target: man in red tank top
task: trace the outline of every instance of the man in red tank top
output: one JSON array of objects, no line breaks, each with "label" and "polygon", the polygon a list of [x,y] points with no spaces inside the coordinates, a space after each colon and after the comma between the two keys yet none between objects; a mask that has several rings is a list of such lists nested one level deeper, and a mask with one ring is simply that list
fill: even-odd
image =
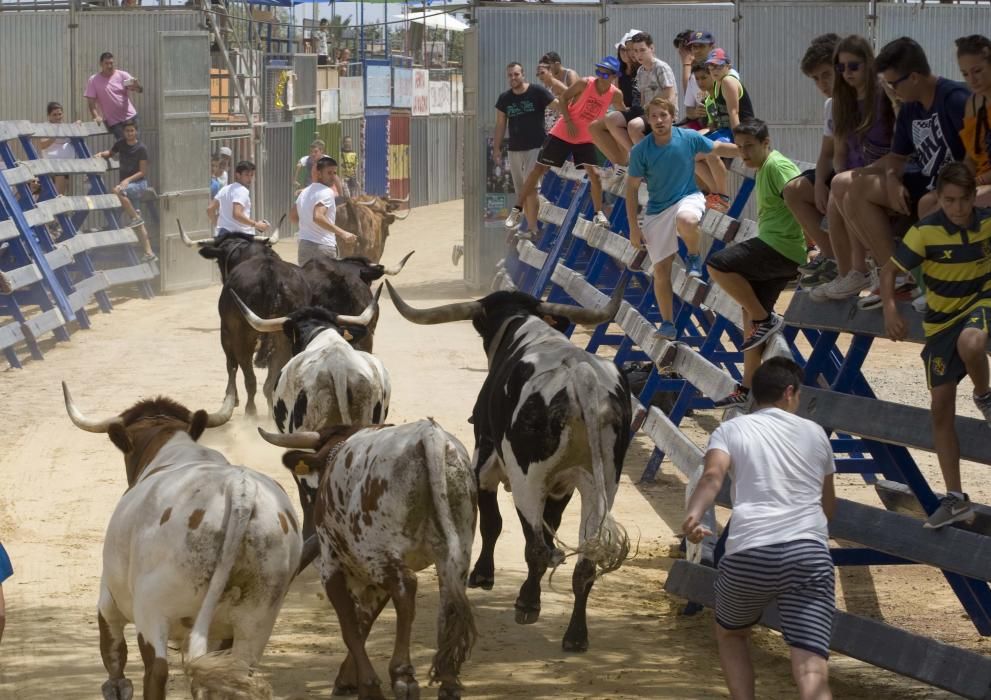
[{"label": "man in red tank top", "polygon": [[[578,79],[557,98],[558,108],[562,115],[551,130],[541,149],[534,167],[530,172],[522,191],[518,196],[520,201],[525,201],[526,197],[536,192],[538,183],[550,167],[561,167],[570,154],[576,166],[585,168],[589,180],[592,198],[596,213],[595,221],[607,226],[608,221],[603,212],[602,191],[600,179],[595,167],[598,163],[598,154],[589,132],[589,124],[604,117],[610,106],[622,111],[626,109],[621,91],[616,85],[620,69],[619,61],[614,56],[607,56],[595,65],[595,75]],[[529,231],[535,234],[537,230],[537,217],[528,210],[527,219]]]}]

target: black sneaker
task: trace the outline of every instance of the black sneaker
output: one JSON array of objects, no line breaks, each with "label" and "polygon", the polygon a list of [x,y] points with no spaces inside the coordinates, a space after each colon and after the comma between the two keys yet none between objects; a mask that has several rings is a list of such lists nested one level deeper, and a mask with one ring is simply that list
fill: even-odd
[{"label": "black sneaker", "polygon": [[931,529],[938,529],[960,521],[973,521],[976,516],[971,503],[967,494],[959,494],[949,493],[941,499],[938,507],[924,523],[924,528]]},{"label": "black sneaker", "polygon": [[784,321],[783,317],[773,312],[762,322],[752,324],[751,332],[747,337],[741,347],[741,351],[746,351],[760,346],[776,333],[780,331],[784,325]]},{"label": "black sneaker", "polygon": [[730,394],[722,399],[713,402],[713,406],[717,408],[725,408],[737,406],[741,407],[747,404],[750,399],[750,390],[742,385],[737,385],[737,388]]}]

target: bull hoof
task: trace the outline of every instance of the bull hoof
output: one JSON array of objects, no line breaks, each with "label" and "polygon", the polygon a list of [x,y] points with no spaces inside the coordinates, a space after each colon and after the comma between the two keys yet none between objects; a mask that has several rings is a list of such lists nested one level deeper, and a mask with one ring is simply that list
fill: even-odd
[{"label": "bull hoof", "polygon": [[366,684],[361,688],[360,687],[358,696],[360,700],[386,700],[377,681],[377,682]]},{"label": "bull hoof", "polygon": [[396,679],[393,683],[392,689],[396,700],[419,700],[420,696],[420,691],[418,683],[412,676],[405,676]]},{"label": "bull hoof", "polygon": [[524,625],[533,624],[538,621],[540,613],[540,608],[525,608],[517,605],[515,609],[515,620],[517,624]]},{"label": "bull hoof", "polygon": [[438,700],[461,700],[461,690],[457,687],[448,687],[442,686],[438,692]]},{"label": "bull hoof", "polygon": [[549,557],[549,567],[556,567],[564,563],[566,556],[564,551],[558,548],[555,548],[551,550]]},{"label": "bull hoof", "polygon": [[102,686],[102,692],[104,700],[133,700],[133,686],[131,681],[126,678],[115,680],[106,680]]},{"label": "bull hoof", "polygon": [[356,696],[358,693],[358,689],[356,685],[335,685],[335,686],[332,692],[332,696],[337,697],[343,697]]},{"label": "bull hoof", "polygon": [[588,642],[587,638],[581,639],[571,639],[566,636],[562,642],[562,647],[563,651],[568,652],[585,653],[588,649]]},{"label": "bull hoof", "polygon": [[253,402],[251,402],[246,405],[245,410],[245,415],[252,416],[257,416],[257,410]]},{"label": "bull hoof", "polygon": [[473,588],[480,588],[484,590],[492,590],[494,583],[494,576],[481,574],[474,570],[470,575],[468,582],[468,587]]}]

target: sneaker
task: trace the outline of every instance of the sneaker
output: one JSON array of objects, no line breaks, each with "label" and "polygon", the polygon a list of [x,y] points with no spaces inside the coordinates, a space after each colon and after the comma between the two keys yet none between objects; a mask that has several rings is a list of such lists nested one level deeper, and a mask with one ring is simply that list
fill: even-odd
[{"label": "sneaker", "polygon": [[981,396],[974,395],[973,398],[975,404],[982,414],[987,423],[991,426],[991,391]]},{"label": "sneaker", "polygon": [[819,256],[811,263],[805,266],[804,274],[800,281],[801,286],[809,288],[821,285],[832,281],[837,278],[838,274],[837,266],[834,260]]},{"label": "sneaker", "polygon": [[706,209],[712,209],[722,213],[728,212],[730,203],[730,199],[727,195],[712,193],[705,196],[705,205]]},{"label": "sneaker", "polygon": [[961,521],[973,521],[976,515],[967,494],[957,494],[950,492],[940,500],[938,508],[931,514],[924,524],[924,528],[931,529],[937,529]]},{"label": "sneaker", "polygon": [[[828,260],[832,260],[821,254],[819,254],[814,257],[804,264],[798,267],[798,271],[804,275],[811,274],[819,270],[824,263]],[[808,253],[814,252],[816,249],[814,248],[806,252]]]},{"label": "sneaker", "polygon": [[140,260],[143,263],[151,263],[159,261],[157,255],[153,254],[146,254],[141,257]]},{"label": "sneaker", "polygon": [[128,227],[144,226],[144,222],[142,217],[138,216],[129,222]]},{"label": "sneaker", "polygon": [[662,321],[657,332],[658,335],[668,340],[674,340],[677,336],[677,332],[675,324],[670,321]]},{"label": "sneaker", "polygon": [[505,220],[504,225],[507,229],[514,229],[519,226],[523,212],[521,207],[514,206]]},{"label": "sneaker", "polygon": [[[899,276],[896,279],[895,298],[898,301],[910,301],[917,293],[917,289],[913,278],[909,277]],[[883,304],[883,300],[878,286],[872,288],[869,294],[859,299],[857,303],[858,308],[862,310],[870,310],[880,308]]]},{"label": "sneaker", "polygon": [[823,292],[828,299],[837,300],[841,300],[856,296],[862,291],[870,286],[870,280],[869,275],[855,270],[850,270],[843,278],[837,278],[834,282],[829,285],[829,289]]},{"label": "sneaker", "polygon": [[741,347],[741,351],[746,351],[760,346],[776,333],[780,331],[784,325],[784,321],[783,317],[773,312],[762,322],[752,324],[751,332],[747,337]]},{"label": "sneaker", "polygon": [[702,277],[701,256],[696,254],[688,254],[686,257],[686,266],[688,277],[700,278]]},{"label": "sneaker", "polygon": [[922,314],[926,313],[928,309],[927,299],[925,293],[920,293],[916,298],[912,300],[912,306],[915,311]]},{"label": "sneaker", "polygon": [[713,406],[717,408],[725,408],[737,406],[743,406],[747,404],[750,399],[750,389],[738,384],[736,389],[730,394],[722,399],[713,402]]},{"label": "sneaker", "polygon": [[609,221],[607,216],[602,211],[598,211],[593,218],[593,224],[607,228],[609,227]]}]

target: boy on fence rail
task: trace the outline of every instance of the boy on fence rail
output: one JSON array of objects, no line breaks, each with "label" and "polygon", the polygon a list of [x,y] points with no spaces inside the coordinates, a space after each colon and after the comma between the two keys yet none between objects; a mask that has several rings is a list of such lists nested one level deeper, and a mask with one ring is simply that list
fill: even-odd
[{"label": "boy on fence rail", "polygon": [[991,394],[987,348],[991,315],[991,290],[987,282],[991,267],[991,209],[975,209],[976,179],[968,164],[953,162],[943,167],[938,176],[936,189],[940,210],[918,222],[906,235],[881,273],[880,284],[886,330],[892,340],[904,339],[907,325],[896,307],[895,276],[921,265],[927,291],[927,310],[924,322],[926,343],[921,354],[930,391],[934,444],[947,492],[925,524],[926,528],[938,528],[974,517],[969,497],[962,492],[959,443],[955,428],[957,383],[968,375],[974,384],[973,401],[991,425]]},{"label": "boy on fence rail", "polygon": [[752,700],[755,696],[753,667],[748,646],[750,628],[759,621],[767,605],[777,602],[782,633],[791,650],[792,671],[802,700],[829,700],[827,664],[835,604],[835,572],[828,546],[827,522],[835,508],[833,451],[826,433],[816,423],[797,416],[803,370],[792,359],[775,357],[763,364],[753,376],[754,412],[723,423],[710,437],[703,474],[689,502],[682,532],[694,543],[711,533],[701,524],[704,514],[711,508],[727,474],[732,473],[733,522],[726,543],[726,553],[719,562],[716,586],[716,633],[721,663],[732,699]]},{"label": "boy on fence rail", "polygon": [[766,123],[754,119],[742,122],[734,129],[735,141],[745,165],[757,169],[756,186],[758,217],[758,236],[730,245],[708,258],[708,269],[713,280],[741,306],[746,337],[740,349],[744,351],[744,369],[741,384],[735,392],[714,405],[719,407],[745,404],[748,400],[750,382],[761,361],[761,345],[784,326],[784,319],[774,312],[774,306],[780,294],[797,275],[798,265],[803,264],[807,256],[804,234],[781,196],[787,183],[800,175],[798,167],[784,155],[772,149]]},{"label": "boy on fence rail", "polygon": [[[686,265],[689,276],[701,277],[698,225],[705,210],[705,199],[698,189],[694,175],[695,157],[713,152],[722,157],[737,157],[740,150],[733,144],[713,142],[696,131],[672,127],[678,110],[668,98],[656,97],[647,106],[647,119],[652,132],[632,149],[626,188],[626,204],[629,221],[631,244],[639,249],[645,242],[653,267],[654,294],[661,317],[659,335],[672,340],[676,337],[673,312],[673,294],[671,276],[673,260],[678,251],[678,235],[685,241],[687,252]],[[649,197],[642,231],[637,218],[638,192],[641,179],[646,179]]]}]

